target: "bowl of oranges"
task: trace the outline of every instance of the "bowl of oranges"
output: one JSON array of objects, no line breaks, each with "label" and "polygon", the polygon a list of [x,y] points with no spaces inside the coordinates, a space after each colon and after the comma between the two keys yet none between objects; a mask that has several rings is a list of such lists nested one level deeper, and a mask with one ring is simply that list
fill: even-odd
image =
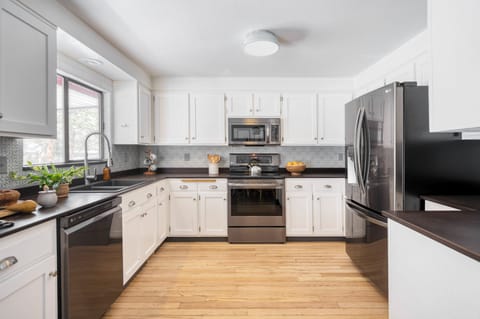
[{"label": "bowl of oranges", "polygon": [[306,169],[306,166],[304,162],[298,161],[289,161],[286,166],[286,170],[291,173],[292,176],[300,176],[302,172]]}]

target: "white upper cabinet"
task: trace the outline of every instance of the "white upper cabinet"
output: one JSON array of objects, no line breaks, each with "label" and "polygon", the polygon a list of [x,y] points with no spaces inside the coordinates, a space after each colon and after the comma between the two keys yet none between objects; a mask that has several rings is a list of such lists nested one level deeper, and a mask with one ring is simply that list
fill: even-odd
[{"label": "white upper cabinet", "polygon": [[318,144],[325,145],[345,145],[345,104],[352,99],[350,94],[329,94],[327,95],[319,95],[318,102],[319,100],[318,113]]},{"label": "white upper cabinet", "polygon": [[152,113],[152,97],[151,92],[136,81],[114,81],[113,87],[114,139],[114,144],[149,144],[153,142]]},{"label": "white upper cabinet", "polygon": [[228,117],[280,117],[281,107],[281,94],[276,92],[231,92],[226,94],[227,111]]},{"label": "white upper cabinet", "polygon": [[254,109],[253,106],[253,97],[252,93],[242,92],[230,92],[225,95],[226,96],[227,112],[229,117],[249,117],[253,116]]},{"label": "white upper cabinet", "polygon": [[480,103],[478,97],[478,76],[480,72],[480,42],[478,38],[480,27],[480,1],[474,0],[428,0],[428,13],[432,78],[429,89],[430,132],[471,130],[480,131]]},{"label": "white upper cabinet", "polygon": [[138,96],[139,102],[138,101],[139,123],[139,143],[146,144],[153,143],[153,129],[152,125],[153,123],[152,119],[153,115],[152,104],[152,96],[151,91],[142,86],[139,86],[139,92]]},{"label": "white upper cabinet", "polygon": [[154,134],[155,144],[164,145],[174,145],[189,144],[190,140],[189,123],[189,93],[164,93],[162,94],[156,94],[154,100]]},{"label": "white upper cabinet", "polygon": [[16,3],[11,1],[1,0],[0,6],[0,135],[24,137],[56,137],[56,29],[41,17]]},{"label": "white upper cabinet", "polygon": [[318,137],[317,122],[317,95],[314,93],[309,93],[305,94],[283,94],[282,117],[282,128],[283,134],[282,141],[282,145],[313,145],[317,144]]},{"label": "white upper cabinet", "polygon": [[190,144],[213,145],[223,145],[227,144],[226,137],[225,97],[223,94],[191,94],[190,117]]}]

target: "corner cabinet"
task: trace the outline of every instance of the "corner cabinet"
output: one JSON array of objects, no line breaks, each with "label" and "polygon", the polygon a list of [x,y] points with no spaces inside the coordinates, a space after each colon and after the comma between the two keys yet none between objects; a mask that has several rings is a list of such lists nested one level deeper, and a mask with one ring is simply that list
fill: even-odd
[{"label": "corner cabinet", "polygon": [[153,127],[152,96],[150,91],[136,81],[114,81],[113,90],[113,96],[114,140],[114,144],[149,144],[153,143]]},{"label": "corner cabinet", "polygon": [[459,0],[454,2],[447,0],[428,0],[428,24],[431,60],[431,82],[429,88],[430,131],[434,132],[443,131],[480,131],[480,103],[478,97],[478,74],[480,74],[480,43],[478,39],[478,31],[480,27],[480,21],[478,17],[480,13],[480,2],[472,0]]},{"label": "corner cabinet", "polygon": [[0,136],[33,137],[56,137],[56,61],[57,57],[56,28],[40,16],[18,2],[4,0],[0,0],[0,132]]},{"label": "corner cabinet", "polygon": [[[57,318],[57,280],[58,276],[57,267],[56,223],[54,220],[0,239],[0,262],[2,263],[0,273],[0,306],[2,313],[2,317],[16,318],[45,319]],[[7,266],[6,259],[13,261]]]},{"label": "corner cabinet", "polygon": [[307,179],[303,178],[288,178],[286,181],[286,229],[287,235],[292,237],[299,236],[318,237],[322,236],[331,237],[344,237],[344,217],[343,198],[345,183],[344,179],[338,178]]}]

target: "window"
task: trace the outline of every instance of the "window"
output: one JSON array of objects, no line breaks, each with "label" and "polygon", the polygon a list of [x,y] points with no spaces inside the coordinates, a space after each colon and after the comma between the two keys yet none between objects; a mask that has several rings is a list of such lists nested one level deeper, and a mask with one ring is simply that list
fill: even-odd
[{"label": "window", "polygon": [[[84,156],[84,142],[87,135],[93,132],[102,131],[103,97],[103,93],[79,82],[57,74],[57,139],[24,139],[23,154],[23,160],[24,164],[30,161],[35,164],[54,163],[66,163],[83,160]],[[92,136],[89,140],[89,159],[95,159],[100,160],[103,156],[103,143],[100,143],[100,136]]]}]

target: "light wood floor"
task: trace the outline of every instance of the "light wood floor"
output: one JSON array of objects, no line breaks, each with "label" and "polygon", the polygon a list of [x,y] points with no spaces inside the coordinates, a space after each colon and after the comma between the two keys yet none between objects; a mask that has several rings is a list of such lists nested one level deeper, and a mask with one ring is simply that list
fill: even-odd
[{"label": "light wood floor", "polygon": [[356,319],[364,318],[372,319],[387,318],[387,302],[354,267],[345,252],[344,243],[334,242],[292,243],[273,245],[233,245],[226,243],[178,243],[170,242],[164,244],[150,259],[105,315],[103,319],[174,318],[182,319],[195,318],[210,318],[214,319],[227,318],[282,318],[311,319],[315,318]]}]

